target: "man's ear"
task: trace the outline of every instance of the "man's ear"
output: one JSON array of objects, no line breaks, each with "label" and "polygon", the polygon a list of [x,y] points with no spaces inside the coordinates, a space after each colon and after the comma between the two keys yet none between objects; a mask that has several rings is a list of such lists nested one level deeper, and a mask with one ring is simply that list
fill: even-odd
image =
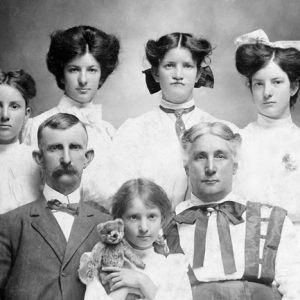
[{"label": "man's ear", "polygon": [[36,163],[43,169],[44,169],[44,161],[42,152],[39,150],[35,150],[32,152],[32,156]]},{"label": "man's ear", "polygon": [[85,156],[86,160],[84,164],[84,168],[86,168],[90,163],[93,160],[94,156],[94,151],[93,149],[89,149],[85,152]]},{"label": "man's ear", "polygon": [[151,70],[152,75],[154,79],[158,84],[159,82],[158,68],[156,67],[152,67]]},{"label": "man's ear", "polygon": [[290,88],[290,96],[294,96],[298,90],[299,88],[299,82],[295,81],[297,82],[291,83]]}]

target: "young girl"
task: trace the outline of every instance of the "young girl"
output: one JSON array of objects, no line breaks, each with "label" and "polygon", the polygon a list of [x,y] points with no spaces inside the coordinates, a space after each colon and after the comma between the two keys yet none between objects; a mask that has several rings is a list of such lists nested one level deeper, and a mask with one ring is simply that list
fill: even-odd
[{"label": "young girl", "polygon": [[199,122],[216,120],[212,116],[196,107],[193,95],[194,87],[208,86],[213,87],[213,76],[208,66],[203,69],[202,65],[207,62],[212,51],[211,44],[205,39],[196,37],[190,34],[177,32],[162,36],[157,40],[149,40],[146,45],[146,56],[152,68],[146,71],[146,81],[151,93],[161,90],[159,107],[136,118],[127,120],[117,132],[114,138],[111,155],[114,166],[114,172],[112,176],[118,180],[117,187],[129,178],[145,177],[151,179],[164,188],[173,206],[184,200],[187,193],[187,179],[183,165],[179,140],[184,130]]},{"label": "young girl", "polygon": [[0,213],[4,213],[17,207],[29,202],[34,201],[40,192],[40,182],[39,169],[32,157],[32,149],[24,144],[20,144],[19,139],[19,135],[25,122],[28,118],[30,114],[29,100],[33,98],[36,94],[35,83],[32,77],[22,70],[18,71],[12,71],[6,72],[0,71],[0,163],[1,167],[0,178]]},{"label": "young girl", "polygon": [[237,38],[236,65],[238,71],[247,78],[254,103],[257,110],[257,120],[247,125],[242,131],[243,145],[241,149],[240,160],[237,176],[237,191],[249,200],[266,202],[286,208],[292,220],[296,223],[300,222],[300,187],[299,183],[300,173],[300,130],[293,122],[291,116],[291,109],[296,103],[299,91],[300,69],[300,42],[290,41],[270,43],[265,33],[261,30],[250,33]]},{"label": "young girl", "polygon": [[105,271],[111,272],[106,279],[111,284],[111,292],[108,297],[98,278],[94,278],[87,286],[85,300],[91,300],[120,299],[120,292],[125,292],[125,298],[129,290],[134,289],[142,295],[142,299],[152,300],[156,299],[173,300],[188,300],[192,299],[191,290],[187,274],[188,269],[185,261],[185,257],[181,254],[172,254],[167,257],[154,251],[153,244],[157,239],[162,226],[166,224],[171,215],[171,205],[165,192],[155,183],[146,179],[139,178],[125,182],[113,197],[112,214],[114,218],[122,218],[124,223],[124,228],[125,238],[146,265],[145,270],[137,269],[133,266],[131,269],[125,268],[120,269],[112,267],[103,269]]}]

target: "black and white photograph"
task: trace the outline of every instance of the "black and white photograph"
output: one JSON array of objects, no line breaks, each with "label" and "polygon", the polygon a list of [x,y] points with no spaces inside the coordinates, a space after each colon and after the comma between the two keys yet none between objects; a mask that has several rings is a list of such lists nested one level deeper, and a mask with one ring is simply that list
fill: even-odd
[{"label": "black and white photograph", "polygon": [[300,0],[294,0],[29,0],[0,0],[0,300],[286,300],[300,300],[300,37]]}]

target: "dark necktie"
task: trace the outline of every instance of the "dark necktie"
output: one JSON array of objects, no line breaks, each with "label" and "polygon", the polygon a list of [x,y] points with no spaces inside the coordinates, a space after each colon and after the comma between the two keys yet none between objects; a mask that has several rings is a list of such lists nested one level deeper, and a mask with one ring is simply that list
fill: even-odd
[{"label": "dark necktie", "polygon": [[175,125],[175,129],[178,137],[181,138],[185,131],[186,130],[185,125],[182,118],[182,115],[190,112],[195,109],[195,106],[192,106],[188,108],[182,109],[172,109],[166,108],[160,105],[159,108],[166,113],[172,113],[174,114],[176,118]]},{"label": "dark necktie", "polygon": [[64,212],[74,216],[77,215],[78,215],[79,211],[78,203],[73,203],[67,204],[63,203],[56,199],[51,200],[47,201],[47,208],[58,211]]},{"label": "dark necktie", "polygon": [[236,272],[232,242],[230,233],[229,222],[235,225],[244,222],[242,215],[246,208],[243,204],[231,201],[227,201],[219,204],[209,204],[192,207],[175,216],[174,220],[179,223],[194,224],[196,223],[194,241],[194,249],[193,268],[203,267],[204,257],[205,253],[206,235],[208,223],[208,219],[212,211],[217,211],[217,225],[223,266],[225,274],[231,274]]}]

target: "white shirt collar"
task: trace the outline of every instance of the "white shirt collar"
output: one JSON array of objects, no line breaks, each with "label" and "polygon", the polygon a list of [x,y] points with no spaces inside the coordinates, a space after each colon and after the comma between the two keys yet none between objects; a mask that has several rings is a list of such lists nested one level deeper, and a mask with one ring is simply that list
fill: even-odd
[{"label": "white shirt collar", "polygon": [[64,195],[55,190],[48,185],[46,183],[44,186],[43,192],[44,196],[47,201],[51,200],[56,199],[63,203],[79,203],[81,194],[81,189],[80,187],[78,188],[70,194],[68,195]]},{"label": "white shirt collar", "polygon": [[64,94],[60,100],[58,104],[58,107],[61,108],[65,108],[74,107],[74,106],[78,108],[84,108],[96,105],[101,107],[101,104],[94,104],[93,101],[85,103],[79,103],[75,101],[71,98]]},{"label": "white shirt collar", "polygon": [[222,203],[228,201],[232,201],[237,202],[243,204],[237,196],[232,192],[230,192],[226,197],[216,202],[210,202],[208,203],[203,201],[196,196],[192,193],[191,195],[191,199],[190,200],[191,204],[196,205],[201,205],[217,203]]},{"label": "white shirt collar", "polygon": [[[191,198],[188,200],[180,202],[175,208],[176,214],[178,214],[194,206],[203,205],[208,204],[207,202],[205,202],[200,199],[193,194],[191,194]],[[210,204],[213,203],[222,203],[226,201],[233,201],[241,204],[245,204],[245,200],[243,203],[243,199],[232,192],[230,192],[226,197],[217,202],[211,202]]]},{"label": "white shirt collar", "polygon": [[184,109],[189,108],[195,105],[195,102],[193,98],[190,100],[184,103],[178,104],[169,102],[165,100],[161,97],[160,104],[160,105],[164,107],[164,108],[177,110],[178,109]]},{"label": "white shirt collar", "polygon": [[260,114],[258,114],[257,120],[257,124],[259,127],[268,128],[282,128],[289,127],[292,125],[294,125],[291,115],[287,116],[286,118],[273,120],[264,116]]}]

